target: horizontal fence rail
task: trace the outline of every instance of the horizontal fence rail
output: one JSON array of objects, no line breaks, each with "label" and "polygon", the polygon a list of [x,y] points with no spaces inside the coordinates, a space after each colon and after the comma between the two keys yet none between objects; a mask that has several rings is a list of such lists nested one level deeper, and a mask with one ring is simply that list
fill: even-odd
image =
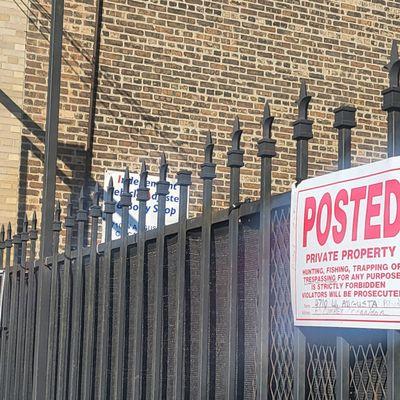
[{"label": "horizontal fence rail", "polygon": [[[271,196],[272,160],[276,153],[276,142],[272,137],[273,117],[266,103],[261,123],[263,131],[257,146],[260,159],[260,200],[251,202],[242,200],[240,190],[240,169],[244,166],[241,139],[243,132],[238,118],[233,122],[231,147],[227,154],[227,164],[230,169],[229,209],[213,211],[213,185],[218,173],[213,157],[213,140],[211,132],[206,134],[204,157],[200,177],[203,182],[203,208],[200,216],[187,219],[188,191],[192,181],[192,171],[180,170],[176,176],[180,194],[179,223],[165,225],[165,202],[170,188],[166,156],[162,154],[159,168],[157,229],[146,231],[146,205],[149,198],[146,162],[142,163],[139,188],[136,192],[139,207],[138,232],[128,236],[129,207],[133,202],[129,187],[130,171],[126,168],[120,203],[122,222],[120,239],[112,240],[112,217],[116,210],[113,179],[109,181],[102,200],[100,187],[96,184],[89,202],[82,189],[76,209],[70,199],[63,223],[60,203],[55,207],[51,256],[40,260],[36,254],[38,235],[36,215],[29,221],[26,216],[19,230],[13,234],[11,224],[0,229],[1,309],[0,340],[0,400],[35,399],[35,385],[45,381],[45,400],[112,399],[158,400],[165,399],[281,400],[324,399],[399,399],[400,341],[398,331],[362,331],[349,329],[301,328],[293,326],[290,290],[290,193]],[[399,80],[400,62],[395,42],[389,65],[390,87],[383,92],[383,108],[388,114],[388,157],[400,154],[400,97]],[[311,96],[302,80],[298,105],[298,118],[293,125],[293,138],[296,142],[296,183],[308,178],[308,143],[313,138],[312,121],[308,116]],[[345,105],[334,110],[334,126],[338,131],[338,169],[351,168],[351,129],[356,126],[356,108]],[[100,218],[104,219],[104,243],[98,243]]]}]

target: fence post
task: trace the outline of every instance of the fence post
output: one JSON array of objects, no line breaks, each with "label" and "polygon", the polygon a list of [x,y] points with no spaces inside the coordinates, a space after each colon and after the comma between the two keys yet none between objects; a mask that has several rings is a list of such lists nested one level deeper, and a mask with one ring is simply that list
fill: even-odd
[{"label": "fence post", "polygon": [[[346,169],[351,167],[351,129],[356,126],[355,116],[356,108],[345,105],[334,110],[335,118],[334,124],[333,126],[338,129],[338,169],[341,170]],[[335,393],[337,400],[349,400],[349,391],[350,347],[348,342],[343,335],[337,335],[336,340],[336,370]]]},{"label": "fence post", "polygon": [[164,153],[162,153],[160,163],[159,181],[157,183],[158,208],[157,219],[157,238],[156,247],[157,261],[155,275],[154,291],[155,301],[153,343],[153,354],[151,366],[152,378],[152,382],[150,400],[159,400],[163,398],[164,384],[163,373],[165,373],[163,345],[163,328],[164,322],[163,301],[164,289],[163,280],[165,257],[165,218],[166,196],[169,192],[169,183],[167,180],[168,165]]},{"label": "fence post", "polygon": [[[22,226],[23,228],[20,236],[21,242],[21,251],[20,264],[18,265],[19,277],[19,297],[18,301],[19,305],[18,312],[18,325],[17,336],[16,359],[16,376],[22,376],[24,365],[24,347],[25,335],[26,313],[26,277],[25,273],[26,267],[27,243],[29,239],[28,226],[28,221],[26,213],[25,214]],[[21,399],[21,383],[18,378],[14,380],[14,399]]]},{"label": "fence post", "polygon": [[[311,98],[307,93],[306,83],[303,79],[301,82],[300,95],[298,101],[298,118],[293,125],[293,139],[296,140],[296,178],[297,184],[308,178],[308,141],[313,138],[312,129],[312,120],[308,119],[308,109]],[[294,400],[304,400],[306,395],[306,338],[301,328],[295,326],[294,331]]]},{"label": "fence post", "polygon": [[351,167],[351,129],[356,126],[355,116],[356,108],[348,106],[342,106],[335,109],[334,112],[335,115],[334,128],[338,129],[338,170],[346,169]]},{"label": "fence post", "polygon": [[82,399],[87,400],[92,398],[94,357],[95,317],[95,311],[94,311],[96,300],[95,290],[97,271],[97,249],[98,229],[99,219],[102,215],[101,208],[99,205],[100,193],[98,184],[96,181],[92,199],[92,204],[89,211],[91,219],[90,266],[86,269],[88,276],[88,286],[85,290],[85,295],[89,299],[88,302],[87,314],[85,317],[85,330],[86,334],[85,339],[83,357],[83,392]]},{"label": "fence post", "polygon": [[230,167],[230,197],[229,220],[229,251],[230,275],[228,305],[228,357],[226,374],[227,378],[226,394],[225,398],[235,400],[238,396],[239,389],[238,380],[241,366],[238,359],[238,257],[239,235],[239,219],[240,197],[240,169],[243,165],[243,156],[244,152],[240,147],[240,141],[242,133],[240,126],[239,118],[236,117],[233,125],[232,138],[232,146],[228,153],[228,167]]},{"label": "fence post", "polygon": [[[390,86],[382,92],[383,96],[383,105],[382,109],[388,113],[387,118],[388,125],[387,138],[387,156],[391,157],[400,155],[400,89],[399,85],[400,63],[397,41],[393,41],[391,52],[390,61],[385,68],[389,71],[389,82]],[[387,387],[387,396],[388,400],[400,400],[400,381],[399,377],[400,365],[400,332],[396,330],[387,330],[387,368],[388,372]]]},{"label": "fence post", "polygon": [[81,361],[82,341],[82,333],[83,291],[83,254],[85,227],[88,218],[85,204],[84,189],[82,186],[79,199],[79,207],[77,212],[76,219],[78,226],[77,246],[76,267],[74,272],[72,297],[73,301],[72,308],[71,334],[70,369],[70,377],[69,390],[70,400],[76,400],[80,399],[80,376],[82,369]]},{"label": "fence post", "polygon": [[184,348],[185,298],[185,284],[186,262],[187,220],[188,204],[188,188],[191,184],[191,172],[186,170],[180,170],[177,174],[177,184],[179,187],[179,226],[177,246],[177,260],[176,283],[176,308],[175,343],[174,381],[174,393],[173,398],[177,400],[183,399],[184,387],[184,358],[185,352]]},{"label": "fence post", "polygon": [[148,173],[146,163],[142,161],[140,176],[139,186],[137,190],[137,200],[139,203],[139,207],[137,252],[137,282],[135,294],[135,306],[134,311],[135,315],[134,346],[134,354],[135,354],[133,370],[133,398],[142,399],[143,397],[143,358],[146,350],[143,347],[144,341],[143,337],[144,331],[144,301],[145,273],[146,239],[146,204],[149,198],[149,188],[147,188],[147,181]]},{"label": "fence post", "polygon": [[272,157],[276,156],[275,146],[276,140],[271,139],[271,129],[274,118],[271,114],[267,101],[264,108],[264,113],[262,123],[263,137],[258,143],[258,155],[261,159],[260,216],[260,240],[258,282],[258,318],[257,341],[257,352],[258,356],[256,378],[257,376],[257,400],[263,400],[268,398],[269,390],[269,366],[270,308],[270,282],[271,248],[271,213]]},{"label": "fence post", "polygon": [[216,176],[215,171],[216,165],[213,161],[213,151],[214,147],[211,132],[208,132],[206,141],[204,162],[201,166],[201,170],[200,177],[203,181],[203,197],[202,220],[201,254],[200,277],[200,318],[199,341],[199,364],[198,368],[199,378],[199,385],[198,400],[208,400],[209,396],[209,364],[210,360],[209,356],[210,320],[210,269],[211,247],[212,211],[212,193],[213,181]]},{"label": "fence post", "polygon": [[120,206],[122,207],[121,224],[121,230],[120,253],[119,258],[120,262],[119,269],[119,284],[117,309],[118,309],[116,330],[117,346],[117,351],[115,368],[114,373],[114,395],[113,399],[116,400],[122,399],[124,395],[124,379],[126,359],[125,347],[126,308],[127,276],[128,235],[129,223],[129,208],[131,205],[131,200],[132,196],[129,190],[130,182],[129,171],[128,167],[126,167],[123,184],[123,189],[120,198]]},{"label": "fence post", "polygon": [[72,232],[75,220],[73,216],[73,207],[71,197],[70,198],[67,207],[67,212],[64,224],[66,231],[64,258],[64,270],[62,275],[60,307],[60,322],[58,358],[56,398],[58,400],[64,400],[66,395],[66,390],[68,379],[68,356],[69,330],[71,318],[70,311],[71,285],[71,260]]},{"label": "fence post", "polygon": [[[4,252],[6,248],[6,242],[4,225],[2,225],[0,233],[1,260],[2,268],[4,272],[3,276],[4,282],[3,294],[2,299],[2,303],[0,335],[1,344],[0,361],[0,387],[4,388],[4,383],[6,371],[7,352],[8,332],[9,327],[10,289],[10,271],[9,266],[6,261],[4,269]],[[2,399],[2,395],[0,393],[0,399]]]},{"label": "fence post", "polygon": [[101,337],[100,347],[99,364],[100,377],[99,378],[99,400],[104,400],[109,399],[108,381],[109,359],[109,343],[110,337],[109,333],[110,319],[110,308],[109,304],[110,298],[110,277],[112,250],[112,229],[113,223],[112,218],[115,211],[115,207],[116,203],[113,198],[114,190],[114,186],[112,177],[110,177],[104,204],[105,232],[105,241],[106,247],[104,252],[103,273],[102,278],[104,287],[103,290],[103,297]]}]

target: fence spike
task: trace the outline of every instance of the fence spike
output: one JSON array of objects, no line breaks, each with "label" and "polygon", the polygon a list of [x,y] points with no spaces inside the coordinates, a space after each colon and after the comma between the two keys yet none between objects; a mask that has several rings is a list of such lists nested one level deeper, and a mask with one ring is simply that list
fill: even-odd
[{"label": "fence spike", "polygon": [[154,285],[155,295],[154,327],[153,342],[153,350],[151,366],[152,375],[151,388],[150,390],[152,399],[157,399],[165,397],[165,381],[166,365],[162,362],[164,351],[163,343],[164,307],[164,296],[163,298],[164,284],[163,280],[165,257],[165,220],[166,196],[169,192],[169,183],[167,180],[168,165],[166,160],[165,153],[161,154],[159,170],[160,169],[159,179],[156,192],[158,199],[157,226],[156,252],[157,256],[157,262],[155,274],[155,281]]},{"label": "fence spike", "polygon": [[69,338],[69,330],[71,318],[70,311],[71,287],[71,257],[72,235],[73,228],[75,223],[75,219],[73,215],[72,195],[70,195],[67,206],[67,210],[65,218],[64,225],[66,231],[65,248],[64,269],[62,275],[63,279],[62,279],[60,300],[61,306],[60,314],[59,345],[58,353],[59,352],[57,372],[57,377],[56,398],[60,400],[64,400],[66,395],[67,377],[68,376],[65,372],[68,368],[68,355],[67,357]]},{"label": "fence spike", "polygon": [[36,242],[38,237],[37,228],[37,220],[36,211],[34,211],[32,217],[31,224],[31,228],[29,232],[29,238],[31,243],[30,248],[30,254],[29,258],[31,263],[30,268],[33,268],[33,264],[35,260],[36,256]]},{"label": "fence spike", "polygon": [[108,400],[108,381],[109,359],[109,337],[110,315],[110,308],[109,304],[110,300],[110,274],[112,258],[111,256],[112,250],[112,217],[115,211],[114,188],[113,178],[110,177],[107,188],[106,197],[104,204],[104,216],[106,225],[105,232],[105,242],[104,261],[102,271],[102,279],[104,283],[104,286],[102,294],[102,307],[101,311],[102,315],[99,364],[100,377],[99,380],[99,400]]},{"label": "fence spike", "polygon": [[105,228],[105,242],[107,243],[112,240],[112,228],[113,224],[112,221],[112,217],[115,211],[115,207],[116,203],[114,200],[114,186],[113,179],[114,178],[110,177],[108,184],[105,202],[104,203],[104,211],[106,227]]},{"label": "fence spike", "polygon": [[[20,245],[21,250],[19,272],[19,283],[18,316],[17,342],[16,345],[16,363],[15,376],[21,377],[23,374],[25,365],[24,354],[24,346],[26,331],[25,327],[27,322],[27,317],[26,312],[27,306],[26,295],[27,285],[25,269],[26,267],[27,243],[29,239],[27,214],[25,212],[22,226],[22,230],[20,237],[21,244]],[[18,399],[21,398],[22,385],[20,379],[14,379],[14,398]]]},{"label": "fence spike", "polygon": [[21,241],[22,242],[21,249],[21,264],[22,268],[26,268],[27,247],[27,243],[29,239],[28,224],[28,218],[26,213],[25,212],[22,226]]},{"label": "fence spike", "polygon": [[390,87],[397,87],[399,86],[399,82],[400,76],[399,78],[400,68],[400,61],[398,48],[398,44],[397,40],[393,40],[391,50],[389,63],[384,67],[389,73],[389,79]]},{"label": "fence spike", "polygon": [[74,279],[73,293],[74,299],[72,310],[72,317],[71,352],[70,350],[71,358],[70,363],[76,367],[72,368],[69,376],[70,380],[69,389],[71,398],[79,398],[80,384],[79,385],[82,368],[81,362],[82,340],[82,320],[81,318],[83,306],[83,271],[84,267],[83,262],[83,249],[84,243],[85,227],[87,220],[87,211],[85,207],[84,189],[82,186],[79,199],[79,208],[77,212],[76,219],[78,226],[77,248],[76,263],[76,267]]},{"label": "fence spike", "polygon": [[240,141],[242,133],[238,118],[236,118],[233,125],[232,140],[232,146],[228,153],[228,165],[230,168],[230,190],[229,227],[229,258],[230,272],[228,310],[228,355],[226,379],[227,379],[225,398],[235,400],[242,389],[237,386],[243,379],[238,379],[243,373],[243,365],[242,361],[238,359],[238,345],[239,341],[238,322],[238,275],[239,221],[240,193],[240,168],[244,166],[243,159],[244,152],[240,147]]},{"label": "fence spike", "polygon": [[274,120],[274,117],[272,116],[271,115],[269,103],[266,101],[264,106],[264,110],[262,123],[263,133],[263,138],[266,139],[270,139],[271,137],[271,132],[272,124]]},{"label": "fence spike", "polygon": [[293,134],[293,139],[296,140],[296,181],[299,183],[308,177],[308,141],[313,137],[312,130],[312,125],[313,121],[308,119],[308,110],[311,97],[307,92],[307,89],[305,80],[301,80],[300,95],[297,102],[298,108],[298,119],[293,124],[294,131]]},{"label": "fence spike", "polygon": [[[201,243],[200,288],[200,298],[203,300],[200,302],[199,347],[198,369],[199,379],[199,399],[208,399],[209,395],[209,384],[208,379],[210,366],[209,341],[213,335],[210,335],[210,321],[211,316],[210,309],[210,277],[211,245],[212,215],[212,196],[213,180],[216,176],[215,170],[217,165],[212,162],[214,145],[212,141],[212,136],[210,130],[207,134],[204,162],[201,166],[201,170],[200,177],[203,181],[203,197]],[[215,326],[214,321],[211,326]]]},{"label": "fence spike", "polygon": [[[391,50],[390,61],[385,67],[389,73],[389,87],[382,92],[383,98],[383,104],[382,109],[387,112],[387,157],[400,156],[400,65],[400,60],[398,50],[398,44],[396,40],[393,40]],[[390,400],[398,399],[400,391],[400,381],[398,378],[398,372],[400,368],[400,332],[397,330],[387,330],[387,398]]]},{"label": "fence spike", "polygon": [[119,285],[117,304],[118,310],[116,335],[118,344],[117,349],[114,373],[114,377],[115,381],[113,398],[119,399],[124,397],[124,386],[123,381],[126,364],[126,360],[125,353],[126,349],[125,342],[125,329],[127,321],[127,317],[126,313],[127,307],[127,284],[128,244],[129,210],[132,200],[131,201],[132,196],[129,190],[130,180],[128,167],[126,167],[124,176],[123,189],[120,198],[120,206],[122,207],[121,226],[120,259],[120,264],[118,281]]},{"label": "fence spike", "polygon": [[214,144],[212,140],[212,135],[211,131],[208,131],[206,135],[205,154],[205,158],[204,156],[205,161],[203,162],[208,163],[212,163],[213,159],[213,154]]},{"label": "fence spike", "polygon": [[0,231],[0,268],[2,271],[4,263],[3,259],[5,246],[5,231],[4,224],[2,224]]},{"label": "fence spike", "polygon": [[147,188],[147,181],[148,173],[146,163],[142,159],[139,186],[137,193],[137,200],[139,204],[138,235],[137,246],[137,283],[135,293],[135,301],[134,312],[136,316],[134,324],[134,348],[133,352],[135,355],[133,370],[133,398],[141,399],[143,396],[143,373],[142,369],[143,363],[143,357],[146,350],[143,345],[144,341],[143,335],[144,317],[144,287],[146,286],[145,279],[145,265],[146,221],[146,203],[149,198],[149,188]]},{"label": "fence spike", "polygon": [[95,311],[94,307],[96,300],[95,288],[97,272],[97,244],[99,219],[101,216],[101,208],[99,205],[100,192],[98,183],[96,183],[92,197],[92,204],[90,208],[91,224],[90,264],[89,269],[85,271],[89,278],[86,286],[85,284],[85,295],[88,299],[88,305],[85,320],[85,333],[86,331],[83,354],[83,374],[82,381],[83,387],[82,400],[88,400],[92,398],[93,369],[94,349],[95,326],[93,322],[95,318]]},{"label": "fence spike", "polygon": [[257,293],[257,322],[258,324],[256,336],[257,350],[256,385],[256,395],[257,400],[262,400],[268,398],[269,392],[268,377],[270,376],[269,371],[270,348],[269,343],[269,336],[270,328],[269,313],[264,310],[270,310],[270,278],[271,256],[271,213],[272,159],[276,154],[275,146],[277,141],[271,138],[271,132],[274,119],[271,115],[268,102],[266,102],[262,122],[262,129],[263,135],[262,139],[258,141],[258,155],[261,159],[260,200],[259,255],[259,263]]},{"label": "fence spike", "polygon": [[387,112],[387,151],[388,157],[396,156],[400,155],[400,60],[398,52],[398,45],[395,39],[392,44],[390,62],[384,67],[388,70],[389,78],[389,87],[382,92],[383,98],[383,102],[382,109]]}]

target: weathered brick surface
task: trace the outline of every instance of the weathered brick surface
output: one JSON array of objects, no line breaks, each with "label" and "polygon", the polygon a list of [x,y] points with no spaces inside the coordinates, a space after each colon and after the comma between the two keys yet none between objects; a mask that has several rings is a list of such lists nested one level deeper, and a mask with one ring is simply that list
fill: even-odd
[{"label": "weathered brick surface", "polygon": [[[20,115],[18,108],[22,105],[24,86],[24,75],[26,18],[24,14],[24,8],[20,9],[16,3],[11,0],[0,0],[0,224],[11,222],[15,224],[17,213],[18,179],[20,156],[21,122],[17,119]],[[9,109],[13,110],[14,116]]]},{"label": "weathered brick surface", "polygon": [[[245,155],[245,166],[242,170],[242,198],[258,195],[259,161],[257,157],[257,141],[261,136],[260,123],[265,98],[270,101],[272,113],[276,116],[273,130],[277,143],[278,157],[274,161],[274,191],[286,191],[295,177],[295,146],[291,138],[292,130],[291,124],[296,118],[296,107],[300,78],[306,78],[312,96],[310,116],[314,121],[314,138],[310,146],[310,170],[313,175],[335,169],[337,135],[332,127],[333,119],[332,110],[342,104],[351,104],[357,107],[358,128],[354,129],[353,164],[361,164],[384,157],[386,116],[381,110],[381,91],[389,84],[383,67],[388,61],[391,42],[400,26],[400,3],[396,1],[336,0],[319,1],[287,0],[232,1],[164,0],[136,1],[108,0],[104,4],[94,145],[93,178],[102,181],[105,169],[128,166],[137,171],[141,159],[146,159],[155,173],[161,150],[166,152],[171,165],[171,177],[180,168],[193,169],[195,178],[191,198],[193,211],[201,210],[201,184],[197,177],[203,157],[204,134],[209,128],[214,134],[218,178],[215,182],[215,206],[226,206],[229,177],[226,165],[226,153],[230,145],[231,124],[235,115],[240,116],[244,131],[242,138]],[[58,196],[65,202],[71,188],[76,197],[83,175],[89,104],[90,76],[94,26],[95,0],[81,2],[66,0],[59,162]],[[48,2],[33,0],[26,44],[27,54],[24,109],[35,123],[43,127],[45,112],[48,41]],[[42,177],[43,134],[37,128],[32,132],[25,130],[23,135],[21,196],[30,208],[38,208]]]}]

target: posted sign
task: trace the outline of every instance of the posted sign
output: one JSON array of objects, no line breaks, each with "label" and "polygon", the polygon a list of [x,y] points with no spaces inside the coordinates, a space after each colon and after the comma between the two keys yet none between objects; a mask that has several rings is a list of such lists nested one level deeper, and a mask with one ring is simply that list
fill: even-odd
[{"label": "posted sign", "polygon": [[[111,176],[113,178],[114,188],[114,199],[116,202],[116,211],[113,216],[113,222],[112,239],[116,239],[120,237],[121,233],[121,216],[122,210],[119,204],[121,194],[123,187],[124,175],[124,171],[106,170],[104,180],[104,196]],[[146,229],[148,230],[156,228],[157,224],[158,205],[156,191],[156,184],[159,180],[158,176],[149,176],[147,180],[147,186],[150,190],[150,198],[146,204]],[[132,204],[129,210],[129,224],[128,233],[132,234],[137,232],[139,202],[136,199],[136,192],[139,186],[140,178],[140,174],[136,173],[130,173],[130,192],[132,195]],[[166,225],[178,222],[179,194],[179,188],[174,179],[170,183],[169,193],[166,198]],[[103,242],[105,233],[105,225],[103,228]]]},{"label": "posted sign", "polygon": [[302,326],[322,326],[388,329],[400,329],[400,156],[386,160],[306,180],[293,189],[291,208],[291,283],[292,301],[295,324]]}]

